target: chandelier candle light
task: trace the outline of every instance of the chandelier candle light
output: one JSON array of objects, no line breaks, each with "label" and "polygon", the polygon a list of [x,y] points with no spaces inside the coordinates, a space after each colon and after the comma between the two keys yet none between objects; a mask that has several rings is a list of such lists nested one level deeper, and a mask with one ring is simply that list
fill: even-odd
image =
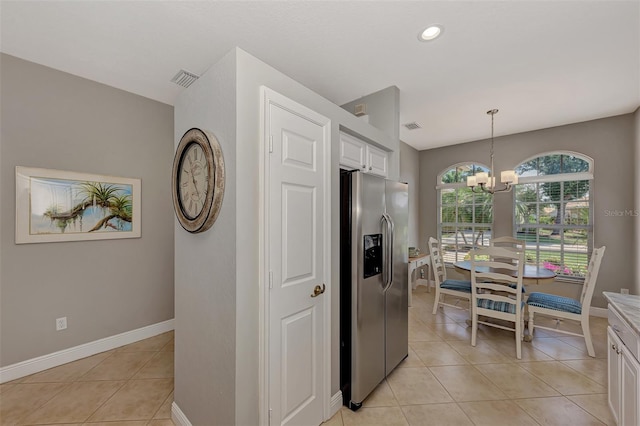
[{"label": "chandelier candle light", "polygon": [[[495,185],[496,184],[494,170],[494,115],[498,113],[498,109],[493,109],[486,112],[491,116],[491,128],[490,163],[490,174],[486,172],[479,172],[472,176],[467,176],[467,186],[471,187],[472,191],[477,193],[482,192],[493,194],[499,192],[510,192],[514,185],[518,183],[518,177],[515,172],[515,170],[506,170],[501,173],[501,183],[505,184],[505,188],[497,189]],[[476,191],[476,187],[480,187],[480,191]]]}]

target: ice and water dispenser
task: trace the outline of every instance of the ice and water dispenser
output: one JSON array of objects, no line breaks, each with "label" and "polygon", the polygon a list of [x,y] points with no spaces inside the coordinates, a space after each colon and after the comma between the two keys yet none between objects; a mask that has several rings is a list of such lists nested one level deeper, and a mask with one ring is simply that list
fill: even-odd
[{"label": "ice and water dispenser", "polygon": [[363,263],[364,277],[365,279],[382,273],[383,258],[382,243],[382,234],[364,235],[364,256]]}]

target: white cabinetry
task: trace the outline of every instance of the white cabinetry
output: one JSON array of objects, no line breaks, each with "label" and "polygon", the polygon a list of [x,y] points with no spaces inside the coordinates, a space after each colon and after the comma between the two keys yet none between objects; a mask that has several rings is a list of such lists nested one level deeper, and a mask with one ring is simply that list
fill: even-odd
[{"label": "white cabinetry", "polygon": [[366,154],[368,169],[368,173],[369,173],[384,177],[388,177],[388,157],[386,152],[384,151],[369,145],[366,145]]},{"label": "white cabinetry", "polygon": [[640,338],[609,304],[608,351],[608,400],[609,406],[618,425],[623,426],[636,426],[640,424],[640,363],[636,357]]},{"label": "white cabinetry", "polygon": [[358,169],[366,171],[366,143],[354,137],[341,133],[340,136],[340,165],[352,169]]},{"label": "white cabinetry", "polygon": [[340,133],[340,164],[343,168],[354,169],[358,169],[364,172],[384,177],[388,177],[388,155],[385,151],[370,145],[359,139],[344,133]]}]

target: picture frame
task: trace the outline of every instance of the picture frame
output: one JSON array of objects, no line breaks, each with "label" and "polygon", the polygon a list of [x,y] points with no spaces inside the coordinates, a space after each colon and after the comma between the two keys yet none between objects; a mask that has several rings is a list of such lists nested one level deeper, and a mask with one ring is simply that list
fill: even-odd
[{"label": "picture frame", "polygon": [[17,166],[15,174],[16,182],[16,221],[15,240],[16,244],[137,238],[141,237],[141,179],[110,176],[49,169]]}]

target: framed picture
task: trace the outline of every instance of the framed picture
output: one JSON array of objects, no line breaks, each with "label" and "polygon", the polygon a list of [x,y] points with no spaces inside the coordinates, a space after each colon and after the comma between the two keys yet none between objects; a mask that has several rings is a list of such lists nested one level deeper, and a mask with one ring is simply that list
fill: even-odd
[{"label": "framed picture", "polygon": [[141,207],[140,203],[141,191],[141,179],[134,179],[38,168],[16,166],[16,244],[131,238],[139,238],[141,234]]}]

